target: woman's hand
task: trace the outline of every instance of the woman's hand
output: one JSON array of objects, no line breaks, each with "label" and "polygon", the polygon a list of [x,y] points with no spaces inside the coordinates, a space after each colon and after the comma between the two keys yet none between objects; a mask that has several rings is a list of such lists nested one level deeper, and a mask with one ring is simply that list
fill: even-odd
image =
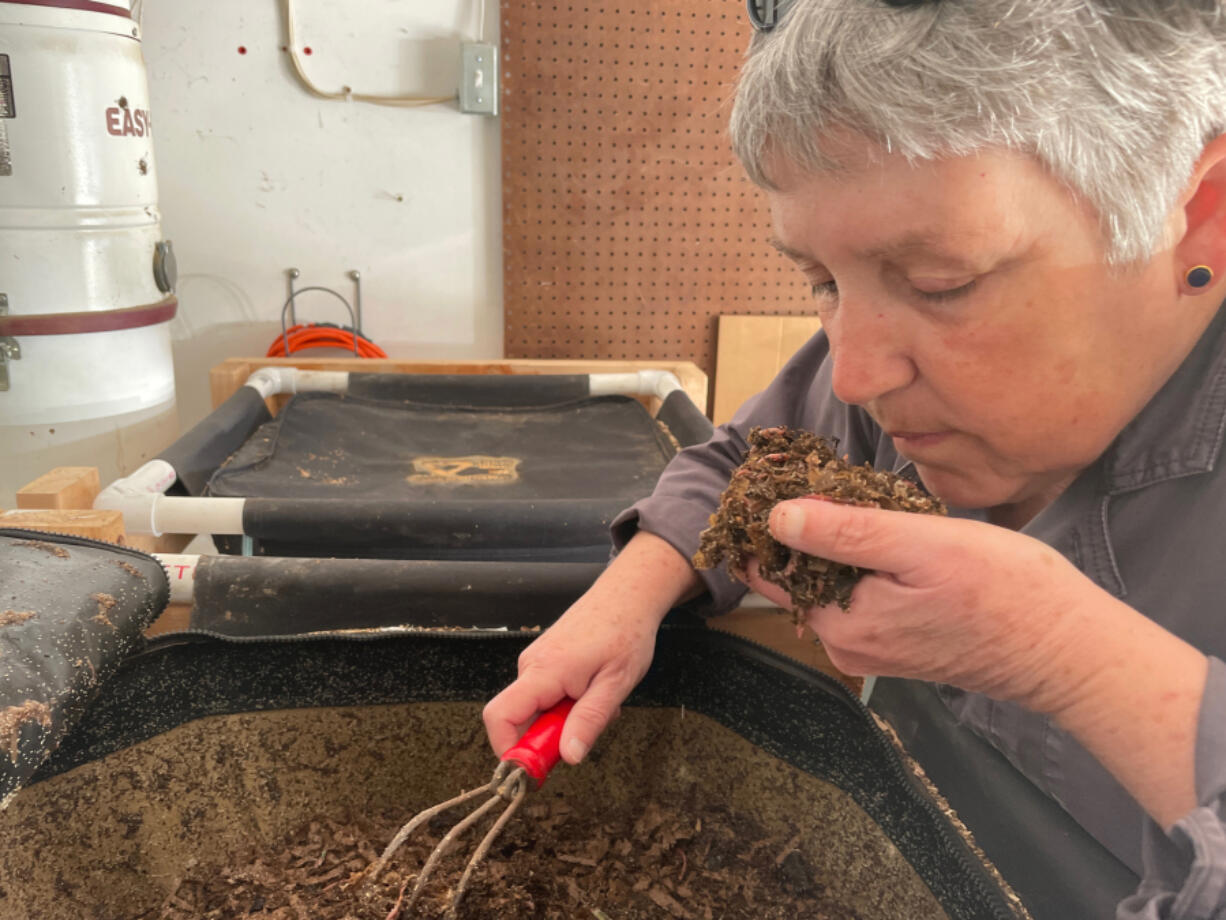
[{"label": "woman's hand", "polygon": [[619,710],[620,705],[645,674],[653,657],[655,636],[660,622],[674,604],[697,589],[699,580],[687,560],[662,539],[642,531],[633,538],[588,591],[518,657],[518,678],[489,702],[482,714],[491,744],[499,756],[516,741],[537,714],[567,696],[577,701],[566,721],[560,741],[562,758],[573,765],[579,763]]},{"label": "woman's hand", "polygon": [[[1209,664],[1203,653],[1099,588],[1051,547],[1015,531],[971,521],[854,507],[805,498],[782,503],[772,512],[771,528],[776,540],[803,552],[874,570],[855,587],[849,612],[830,606],[807,611],[807,622],[820,637],[834,665],[847,673],[899,676],[943,682],[1047,714],[1085,745],[1166,828],[1195,806],[1194,757],[1198,714]],[[747,578],[750,586],[782,606],[791,606],[786,592],[760,579],[754,563]]]},{"label": "woman's hand", "polygon": [[[947,683],[1047,712],[1061,701],[1067,688],[1059,686],[1059,663],[1077,636],[1083,612],[1097,601],[1113,601],[1051,547],[1019,533],[979,522],[854,507],[818,499],[782,502],[771,515],[772,534],[784,544],[807,553],[874,570],[856,586],[848,613],[834,606],[810,609],[805,620],[821,639],[834,665],[846,673],[903,676]],[[751,565],[749,586],[783,606],[791,606],[786,591],[762,580]]]}]

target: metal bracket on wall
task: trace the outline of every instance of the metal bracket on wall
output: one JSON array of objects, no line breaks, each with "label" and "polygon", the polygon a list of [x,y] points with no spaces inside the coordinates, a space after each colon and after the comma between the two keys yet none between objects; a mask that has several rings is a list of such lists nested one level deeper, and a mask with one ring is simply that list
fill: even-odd
[{"label": "metal bracket on wall", "polygon": [[[362,321],[361,275],[359,271],[355,269],[347,273],[349,278],[354,282],[355,294],[353,313],[354,331],[361,335]],[[296,268],[290,268],[286,270],[288,288],[289,326],[297,325],[296,312],[294,301],[295,297],[305,289],[296,289],[295,282],[300,276],[300,271]],[[324,288],[338,297],[341,296],[330,289]]]},{"label": "metal bracket on wall", "polygon": [[[0,391],[6,391],[10,389],[10,383],[8,365],[9,360],[18,360],[22,357],[19,344],[15,338],[10,336],[0,336]],[[8,301],[7,294],[0,293],[0,316],[8,315]]]}]

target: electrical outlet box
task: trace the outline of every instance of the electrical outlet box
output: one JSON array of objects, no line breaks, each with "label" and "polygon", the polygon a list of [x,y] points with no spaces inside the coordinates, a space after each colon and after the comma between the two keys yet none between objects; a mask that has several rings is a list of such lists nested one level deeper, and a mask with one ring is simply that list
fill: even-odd
[{"label": "electrical outlet box", "polygon": [[461,45],[461,74],[459,92],[460,111],[473,114],[497,115],[499,94],[498,75],[498,49],[494,44],[468,42]]}]

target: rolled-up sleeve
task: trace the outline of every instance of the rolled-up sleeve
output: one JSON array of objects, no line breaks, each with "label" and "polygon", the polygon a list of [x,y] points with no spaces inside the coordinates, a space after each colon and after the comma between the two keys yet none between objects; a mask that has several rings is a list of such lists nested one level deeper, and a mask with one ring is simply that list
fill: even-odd
[{"label": "rolled-up sleeve", "polygon": [[1136,893],[1123,901],[1117,911],[1117,920],[1226,920],[1226,663],[1212,657],[1199,717],[1196,757],[1196,781],[1199,806],[1174,825],[1167,835],[1154,822],[1147,822],[1143,844],[1145,875]]},{"label": "rolled-up sleeve", "polygon": [[[698,548],[700,533],[706,528],[732,473],[741,462],[748,446],[737,430],[730,425],[719,427],[708,442],[685,449],[672,460],[661,476],[652,495],[639,501],[618,516],[612,524],[614,549],[619,551],[640,528],[662,538],[687,559],[691,559]],[[707,589],[706,595],[689,606],[697,612],[705,614],[731,609],[747,589],[721,566],[717,569],[697,571]]]}]

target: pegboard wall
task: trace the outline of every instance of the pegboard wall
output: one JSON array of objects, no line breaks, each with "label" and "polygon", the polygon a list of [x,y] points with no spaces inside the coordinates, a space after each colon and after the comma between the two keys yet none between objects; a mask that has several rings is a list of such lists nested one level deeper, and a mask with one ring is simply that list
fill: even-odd
[{"label": "pegboard wall", "polygon": [[714,378],[717,320],[719,314],[797,315],[813,311],[801,274],[769,245],[770,221],[763,194],[746,179],[725,135],[733,88],[751,29],[742,0],[503,0],[501,16],[505,353],[511,358],[689,359]]}]

